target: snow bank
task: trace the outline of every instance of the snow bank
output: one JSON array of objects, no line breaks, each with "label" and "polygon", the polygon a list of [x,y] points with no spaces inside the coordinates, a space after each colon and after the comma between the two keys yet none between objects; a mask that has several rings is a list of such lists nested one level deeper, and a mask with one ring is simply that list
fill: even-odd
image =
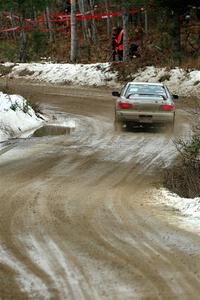
[{"label": "snow bank", "polygon": [[161,197],[159,198],[163,200],[163,204],[174,208],[179,210],[183,215],[188,216],[193,216],[194,218],[198,218],[200,223],[200,197],[194,198],[195,199],[186,198],[182,198],[180,197],[176,194],[172,193],[165,189],[161,189],[159,192]]},{"label": "snow bank", "polygon": [[195,199],[186,198],[182,198],[166,189],[160,189],[154,192],[154,199],[157,205],[161,204],[171,208],[177,210],[181,213],[184,218],[180,219],[180,225],[187,230],[196,231],[199,235],[200,231],[200,197],[194,198]]},{"label": "snow bank", "polygon": [[86,65],[80,64],[56,64],[48,63],[44,64],[38,63],[34,63],[30,64],[19,64],[13,67],[12,73],[9,75],[16,77],[22,77],[24,76],[31,79],[57,84],[69,84],[86,85],[90,86],[91,85],[97,86],[106,85],[108,81],[114,83],[116,75],[109,71],[110,65],[109,63],[99,64],[90,64]]},{"label": "snow bank", "polygon": [[166,68],[156,68],[152,66],[151,67],[147,67],[143,70],[140,71],[134,75],[134,81],[157,82],[164,82],[169,88],[173,93],[176,93],[181,96],[194,96],[199,97],[200,95],[200,71],[196,70],[191,71],[178,68],[176,68],[169,70]]},{"label": "snow bank", "polygon": [[21,135],[25,131],[27,131],[38,127],[42,125],[42,120],[38,118],[32,108],[28,104],[27,100],[25,100],[22,96],[16,95],[10,95],[0,92],[0,142],[4,141],[12,137],[16,137]]},{"label": "snow bank", "polygon": [[[51,83],[54,84],[63,84],[86,85],[90,86],[115,85],[117,84],[118,73],[111,71],[111,63],[83,64],[68,64],[38,63],[20,64],[14,65],[10,76],[19,78],[24,77],[28,79]],[[135,81],[156,82],[164,82],[173,93],[177,93],[181,96],[200,96],[200,71],[196,70],[184,70],[179,68],[175,68],[170,70],[166,68],[157,68],[153,66],[149,66],[132,75]],[[6,66],[12,66],[8,63],[3,65]]]}]

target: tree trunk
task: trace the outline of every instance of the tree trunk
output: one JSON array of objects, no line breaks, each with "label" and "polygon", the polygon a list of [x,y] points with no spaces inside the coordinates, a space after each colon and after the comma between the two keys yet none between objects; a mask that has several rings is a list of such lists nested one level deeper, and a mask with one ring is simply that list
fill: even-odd
[{"label": "tree trunk", "polygon": [[[15,25],[15,21],[12,13],[11,11],[10,16],[11,24],[13,28],[14,28],[16,24]],[[16,39],[16,33],[14,29],[13,33],[13,37],[15,41]]]},{"label": "tree trunk", "polygon": [[[96,26],[95,19],[92,19],[92,38],[94,42],[97,42],[97,31]],[[90,8],[93,16],[95,14],[94,11],[94,4],[92,0],[89,0],[90,6]]]},{"label": "tree trunk", "polygon": [[145,23],[145,34],[148,35],[148,12],[147,1],[145,1],[145,9],[144,13]]},{"label": "tree trunk", "polygon": [[[108,17],[107,20],[107,36],[110,40],[111,38],[111,26],[110,17]],[[109,8],[108,3],[109,5],[108,0],[105,0],[106,13],[109,14]]]},{"label": "tree trunk", "polygon": [[74,63],[77,61],[78,57],[78,41],[77,28],[76,11],[76,0],[71,0],[71,62]]},{"label": "tree trunk", "polygon": [[[83,31],[84,39],[87,40],[88,38],[88,29],[87,31],[88,26],[88,22],[87,20],[83,20],[82,23]],[[85,5],[85,1],[83,0],[78,0],[79,7],[81,14],[83,14],[84,17],[85,15],[85,10],[86,12]]]},{"label": "tree trunk", "polygon": [[20,62],[26,62],[27,58],[27,41],[26,32],[24,28],[25,24],[25,19],[24,15],[22,15],[20,21],[20,27],[22,27],[21,31],[20,32],[20,45],[19,58]]},{"label": "tree trunk", "polygon": [[181,60],[181,30],[180,25],[179,14],[174,12],[173,16],[172,17],[172,21],[170,33],[171,33],[172,41],[172,49],[174,58],[179,61]]},{"label": "tree trunk", "polygon": [[26,62],[27,58],[27,40],[25,28],[26,23],[25,21],[26,13],[26,9],[22,6],[20,4],[19,8],[19,12],[21,12],[21,16],[19,20],[20,25],[21,29],[20,34],[19,56],[20,63],[21,62]]},{"label": "tree trunk", "polygon": [[52,32],[53,27],[51,22],[48,22],[49,20],[49,15],[50,13],[49,8],[50,7],[46,6],[45,13],[45,18],[47,22],[47,28],[49,29],[49,39],[51,43],[54,42],[54,35],[53,30]]},{"label": "tree trunk", "polygon": [[123,39],[123,44],[124,48],[123,55],[123,61],[127,61],[128,59],[129,48],[128,45],[128,10],[125,8],[124,8],[123,23],[124,34]]}]

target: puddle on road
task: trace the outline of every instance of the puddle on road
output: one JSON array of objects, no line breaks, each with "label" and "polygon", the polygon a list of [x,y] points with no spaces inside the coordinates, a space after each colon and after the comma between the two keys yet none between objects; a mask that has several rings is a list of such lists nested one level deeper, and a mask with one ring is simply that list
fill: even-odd
[{"label": "puddle on road", "polygon": [[73,130],[73,128],[60,126],[46,125],[36,130],[32,136],[32,137],[36,137],[51,136],[66,135],[70,135]]}]

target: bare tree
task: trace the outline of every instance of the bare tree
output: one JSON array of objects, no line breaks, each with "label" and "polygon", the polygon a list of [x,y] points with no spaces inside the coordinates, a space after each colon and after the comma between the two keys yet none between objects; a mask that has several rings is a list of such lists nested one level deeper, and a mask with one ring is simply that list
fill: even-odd
[{"label": "bare tree", "polygon": [[71,62],[74,63],[77,61],[78,57],[78,39],[77,28],[76,11],[76,0],[71,0]]},{"label": "bare tree", "polygon": [[45,9],[45,18],[47,22],[47,27],[49,30],[49,39],[51,43],[54,42],[54,35],[53,30],[52,32],[53,27],[51,22],[49,22],[49,18],[50,12],[48,4]]},{"label": "bare tree", "polygon": [[[107,19],[107,34],[108,38],[111,38],[111,24],[109,16]],[[109,0],[105,0],[105,3],[106,13],[109,14]]]},{"label": "bare tree", "polygon": [[[94,42],[97,42],[97,32],[95,20],[96,19],[92,19],[92,37]],[[94,0],[89,0],[90,8],[93,16],[95,14],[94,11]]]},{"label": "bare tree", "polygon": [[123,54],[123,61],[127,61],[128,59],[128,51],[129,53],[128,44],[128,10],[124,5],[123,12],[124,10],[123,19],[123,27],[124,31],[123,42],[124,49]]},{"label": "bare tree", "polygon": [[[88,7],[87,3],[85,2],[87,1],[82,0],[78,0],[79,8],[82,15],[85,16],[86,11]],[[82,22],[83,31],[84,39],[86,39],[87,41],[88,37],[88,21],[84,19]]]}]

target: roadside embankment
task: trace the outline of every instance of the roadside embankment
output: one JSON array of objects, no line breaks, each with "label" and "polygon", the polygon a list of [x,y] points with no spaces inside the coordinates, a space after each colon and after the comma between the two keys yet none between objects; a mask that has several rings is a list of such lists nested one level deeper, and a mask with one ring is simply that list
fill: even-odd
[{"label": "roadside embankment", "polygon": [[[27,79],[33,81],[46,82],[46,83],[66,85],[93,86],[114,86],[120,87],[123,83],[121,82],[120,69],[114,68],[111,63],[81,64],[66,64],[44,63],[28,63],[18,64],[6,63],[0,65],[0,76],[9,78],[7,79],[20,78]],[[147,67],[140,69],[136,72],[130,73],[130,80],[150,82],[162,82],[166,84],[172,92],[185,97],[200,97],[200,70],[186,70],[176,67],[172,69],[164,68],[157,68],[153,66],[147,66]]]}]

